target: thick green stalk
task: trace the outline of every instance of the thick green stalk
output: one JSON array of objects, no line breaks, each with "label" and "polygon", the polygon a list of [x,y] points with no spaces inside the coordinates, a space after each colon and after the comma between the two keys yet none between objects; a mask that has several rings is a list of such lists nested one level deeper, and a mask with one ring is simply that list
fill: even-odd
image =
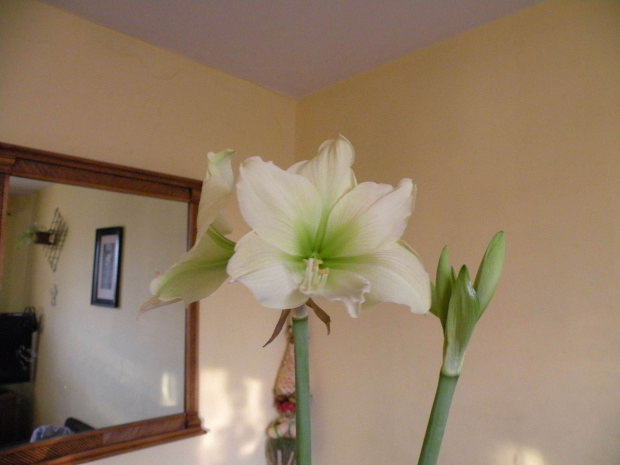
[{"label": "thick green stalk", "polygon": [[435,396],[419,460],[418,465],[436,465],[439,454],[446,425],[452,400],[459,376],[448,376],[441,372]]},{"label": "thick green stalk", "polygon": [[293,323],[293,328],[295,356],[296,409],[296,465],[311,465],[311,426],[310,403],[309,368],[308,327],[308,318],[306,308],[307,307],[303,306],[296,309],[295,314],[292,319]]}]

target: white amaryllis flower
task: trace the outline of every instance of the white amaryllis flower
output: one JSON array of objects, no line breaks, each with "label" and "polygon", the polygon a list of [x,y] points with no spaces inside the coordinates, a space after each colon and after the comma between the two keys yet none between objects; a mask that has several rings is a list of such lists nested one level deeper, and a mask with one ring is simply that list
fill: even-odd
[{"label": "white amaryllis flower", "polygon": [[415,187],[410,179],[403,179],[397,187],[369,182],[357,184],[351,167],[354,160],[353,147],[343,136],[335,140],[325,142],[314,159],[298,163],[285,171],[257,157],[250,158],[241,165],[237,193],[243,218],[254,229],[238,242],[227,269],[232,279],[247,286],[263,306],[280,309],[292,308],[302,305],[311,297],[344,302],[351,316],[358,316],[361,309],[380,302],[392,302],[407,305],[414,313],[427,313],[431,304],[429,278],[416,254],[401,238],[413,209]]},{"label": "white amaryllis flower", "polygon": [[234,249],[234,243],[224,236],[232,231],[220,215],[222,209],[232,194],[234,181],[231,163],[232,150],[225,150],[220,152],[208,154],[208,164],[202,188],[198,214],[197,242],[191,250],[181,256],[180,260],[167,271],[152,281],[151,288],[154,297],[142,305],[141,312],[181,300],[187,303],[195,302],[210,295],[228,278],[226,268]]}]

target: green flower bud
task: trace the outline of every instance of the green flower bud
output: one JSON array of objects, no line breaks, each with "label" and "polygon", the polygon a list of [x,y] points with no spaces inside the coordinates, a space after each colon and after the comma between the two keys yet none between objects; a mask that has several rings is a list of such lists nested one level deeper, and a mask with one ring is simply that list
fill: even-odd
[{"label": "green flower bud", "polygon": [[475,326],[493,296],[498,285],[502,270],[505,252],[505,238],[503,232],[498,232],[492,239],[488,246],[480,265],[473,286],[466,265],[461,268],[456,278],[453,269],[450,265],[446,246],[442,251],[437,268],[436,284],[432,286],[432,303],[431,312],[440,319],[444,332],[444,360],[441,372],[448,376],[457,376],[461,373],[465,352]]}]

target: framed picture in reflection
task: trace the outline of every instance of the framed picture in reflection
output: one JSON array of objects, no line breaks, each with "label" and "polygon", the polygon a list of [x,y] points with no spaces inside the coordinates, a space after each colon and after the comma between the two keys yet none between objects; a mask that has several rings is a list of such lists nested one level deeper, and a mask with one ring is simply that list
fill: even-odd
[{"label": "framed picture in reflection", "polygon": [[112,307],[117,308],[119,305],[119,295],[122,249],[123,227],[110,227],[96,230],[91,300],[92,305]]}]

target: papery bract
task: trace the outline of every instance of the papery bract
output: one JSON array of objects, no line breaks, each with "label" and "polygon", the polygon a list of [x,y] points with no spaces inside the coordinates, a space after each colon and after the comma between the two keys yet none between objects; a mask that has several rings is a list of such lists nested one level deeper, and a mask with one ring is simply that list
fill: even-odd
[{"label": "papery bract", "polygon": [[403,179],[397,187],[367,182],[357,185],[351,166],[354,160],[353,148],[343,136],[335,140],[325,142],[314,159],[295,164],[286,171],[257,157],[246,160],[241,166],[237,192],[242,215],[253,230],[240,240],[228,265],[228,273],[233,279],[246,285],[263,306],[280,309],[300,306],[312,297],[344,302],[351,316],[357,316],[362,308],[381,302],[393,302],[407,305],[414,313],[426,313],[430,306],[430,284],[428,276],[415,252],[400,239],[413,209],[415,187],[410,179]]}]

